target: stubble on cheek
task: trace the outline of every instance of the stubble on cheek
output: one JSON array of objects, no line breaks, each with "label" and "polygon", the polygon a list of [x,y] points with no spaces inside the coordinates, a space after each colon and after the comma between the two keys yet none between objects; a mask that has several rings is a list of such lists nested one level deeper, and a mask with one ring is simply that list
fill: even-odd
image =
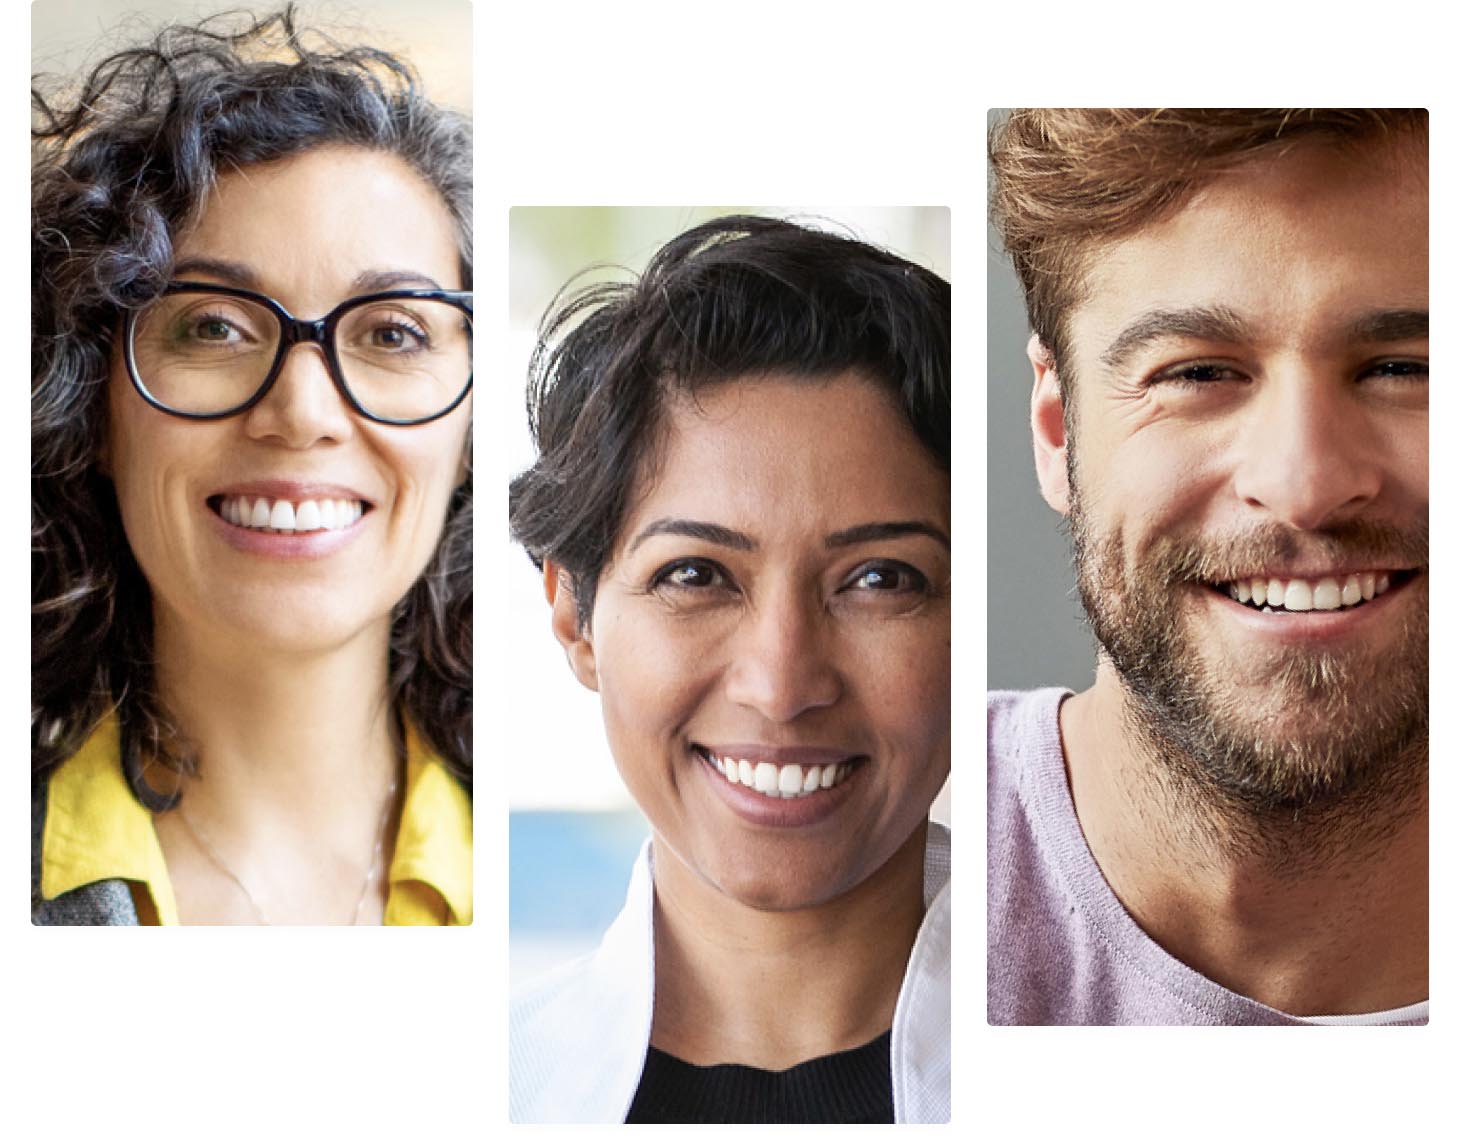
[{"label": "stubble on cheek", "polygon": [[[1428,688],[1427,605],[1408,605],[1386,652],[1361,644],[1329,652],[1287,645],[1253,653],[1225,647],[1218,630],[1204,631],[1197,614],[1212,609],[1198,592],[1235,575],[1226,567],[1250,567],[1282,555],[1294,540],[1271,529],[1214,541],[1163,535],[1137,554],[1128,552],[1122,527],[1096,535],[1078,494],[1072,494],[1070,521],[1079,591],[1095,637],[1122,681],[1130,725],[1177,779],[1197,797],[1226,808],[1261,815],[1334,803],[1421,781],[1427,766]],[[1360,525],[1328,540],[1335,547],[1414,550],[1427,544],[1427,534]]]}]

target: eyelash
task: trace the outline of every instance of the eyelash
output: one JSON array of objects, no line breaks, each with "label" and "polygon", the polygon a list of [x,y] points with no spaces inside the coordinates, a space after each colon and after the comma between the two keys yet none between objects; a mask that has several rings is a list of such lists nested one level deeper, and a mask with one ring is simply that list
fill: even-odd
[{"label": "eyelash", "polygon": [[[691,592],[696,593],[716,589],[734,589],[734,583],[723,567],[708,559],[692,558],[675,560],[655,572],[649,583],[649,591]],[[874,575],[900,578],[900,584],[889,588],[866,586],[868,593],[894,594],[923,593],[928,591],[930,583],[926,575],[912,566],[899,561],[882,559],[865,563],[856,568],[838,592],[856,589],[858,583]],[[695,586],[673,579],[680,571],[704,572],[709,580]]]},{"label": "eyelash", "polygon": [[1398,368],[1405,370],[1400,372],[1386,372],[1382,374],[1385,378],[1405,380],[1427,380],[1429,375],[1429,365],[1427,360],[1397,359],[1381,361],[1366,366],[1363,375],[1377,373],[1384,369]]},{"label": "eyelash", "polygon": [[[1183,364],[1161,371],[1150,378],[1148,385],[1152,386],[1163,384],[1185,387],[1199,387],[1214,383],[1221,379],[1235,378],[1241,375],[1231,366],[1219,363],[1198,361]],[[1228,375],[1199,379],[1188,374],[1202,371],[1223,373]]]},{"label": "eyelash", "polygon": [[[1147,386],[1166,385],[1189,388],[1199,388],[1228,379],[1241,379],[1246,375],[1233,366],[1218,362],[1195,361],[1178,365],[1154,374],[1147,382]],[[1375,374],[1384,379],[1409,380],[1427,380],[1429,374],[1428,361],[1405,359],[1375,361],[1364,365],[1357,374],[1361,378]],[[1190,374],[1199,372],[1218,373],[1218,375],[1199,379]],[[1381,372],[1390,368],[1405,369],[1397,372]]]},{"label": "eyelash", "polygon": [[[692,558],[677,560],[666,565],[655,573],[649,583],[649,589],[698,592],[718,586],[723,587],[729,584],[729,577],[722,567],[708,559]],[[680,570],[694,570],[707,571],[710,577],[710,582],[695,586],[672,580],[672,576]]]},{"label": "eyelash", "polygon": [[901,594],[913,592],[926,592],[929,587],[929,580],[925,574],[913,567],[901,562],[889,560],[878,560],[863,565],[855,571],[849,580],[849,588],[872,575],[898,575],[906,579],[901,586],[890,588],[866,587],[869,591],[878,593]]}]

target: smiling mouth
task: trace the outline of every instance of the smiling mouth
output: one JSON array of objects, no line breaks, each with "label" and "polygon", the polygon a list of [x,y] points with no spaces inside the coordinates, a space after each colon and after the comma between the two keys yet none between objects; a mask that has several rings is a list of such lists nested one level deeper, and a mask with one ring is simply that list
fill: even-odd
[{"label": "smiling mouth", "polygon": [[361,500],[344,498],[309,498],[297,500],[241,495],[215,495],[206,500],[209,508],[226,522],[241,529],[272,534],[296,534],[345,529],[358,521],[372,507]]},{"label": "smiling mouth", "polygon": [[772,799],[800,799],[831,789],[844,781],[868,759],[864,756],[850,756],[846,760],[810,765],[795,763],[778,764],[763,760],[755,761],[719,755],[702,746],[693,745],[692,750],[719,773],[727,782]]},{"label": "smiling mouth", "polygon": [[1410,581],[1418,572],[1413,570],[1389,570],[1307,578],[1283,578],[1275,576],[1259,576],[1206,584],[1212,589],[1257,612],[1293,614],[1357,609],[1393,588]]}]

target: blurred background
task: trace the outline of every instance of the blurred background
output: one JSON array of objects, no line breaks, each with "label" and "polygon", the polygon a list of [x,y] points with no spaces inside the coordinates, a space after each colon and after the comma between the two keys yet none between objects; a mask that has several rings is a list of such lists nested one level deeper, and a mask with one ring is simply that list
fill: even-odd
[{"label": "blurred background", "polygon": [[[988,689],[1024,689],[1059,685],[1079,691],[1094,682],[1095,644],[1075,590],[1070,547],[1059,515],[1043,501],[1036,481],[1029,414],[1033,375],[1025,351],[1030,333],[1020,285],[992,225],[988,231],[987,288],[987,643]],[[990,127],[1007,112],[997,109],[988,112]]]},{"label": "blurred background", "polygon": [[[469,113],[472,106],[471,59],[472,5],[465,0],[296,0],[297,26],[318,29],[348,43],[365,43],[406,57],[423,76],[427,92],[435,101]],[[162,25],[178,21],[194,23],[219,13],[244,11],[261,17],[284,7],[284,0],[37,0],[31,7],[32,71],[69,75],[117,50],[143,43]]]},{"label": "blurred background", "polygon": [[[554,964],[592,949],[623,903],[632,864],[649,830],[623,787],[605,743],[596,695],[579,686],[551,632],[541,579],[520,547],[508,544],[501,555],[508,563],[500,636],[510,648],[511,667],[505,671],[505,732],[510,810],[510,966],[514,985]],[[528,361],[536,341],[536,327],[553,298],[566,283],[630,279],[666,241],[703,220],[729,213],[765,214],[849,234],[894,251],[950,279],[950,214],[946,208],[858,208],[794,206],[721,206],[717,207],[516,207],[509,214],[510,305],[503,384],[510,390],[515,426],[506,433],[512,474],[532,464],[533,456],[523,399]],[[946,787],[934,809],[935,818],[948,821],[949,791]],[[483,557],[489,545],[479,530],[478,549]]]}]

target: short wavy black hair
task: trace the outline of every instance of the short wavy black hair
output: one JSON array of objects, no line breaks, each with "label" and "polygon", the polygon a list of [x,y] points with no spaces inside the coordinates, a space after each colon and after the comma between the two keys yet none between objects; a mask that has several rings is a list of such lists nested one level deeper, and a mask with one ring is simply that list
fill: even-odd
[{"label": "short wavy black hair", "polygon": [[[137,798],[156,811],[172,804],[149,789],[142,773],[144,758],[192,772],[197,764],[182,728],[173,723],[154,686],[150,591],[126,543],[113,487],[96,467],[106,430],[106,388],[120,315],[155,298],[170,278],[174,240],[195,221],[218,175],[333,143],[396,154],[438,189],[454,220],[465,288],[471,288],[471,129],[465,117],[426,100],[410,67],[385,51],[341,44],[297,27],[292,7],[261,19],[221,16],[198,25],[167,27],[147,45],[113,53],[78,81],[36,76],[32,92],[32,760],[37,776],[73,753],[102,718],[114,711],[120,722],[124,771]],[[391,636],[390,698],[468,787],[471,779],[471,473],[450,502],[442,539],[426,571],[396,608]]]},{"label": "short wavy black hair", "polygon": [[539,458],[510,484],[511,533],[539,567],[549,559],[570,575],[582,628],[590,624],[597,585],[629,509],[636,479],[659,445],[665,405],[672,395],[773,373],[816,380],[854,371],[887,390],[939,467],[950,469],[950,285],[933,272],[857,239],[764,216],[726,216],[689,229],[659,250],[637,281],[564,289],[543,319],[529,374],[527,414]]}]

